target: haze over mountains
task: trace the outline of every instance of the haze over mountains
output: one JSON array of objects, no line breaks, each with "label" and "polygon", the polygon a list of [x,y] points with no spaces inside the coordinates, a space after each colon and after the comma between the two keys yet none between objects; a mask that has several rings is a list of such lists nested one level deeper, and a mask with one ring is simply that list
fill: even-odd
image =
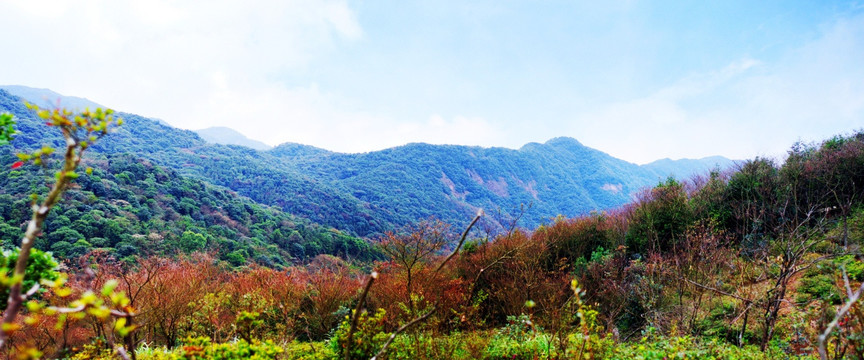
[{"label": "haze over mountains", "polygon": [[211,143],[229,145],[236,145],[245,146],[257,150],[268,150],[272,148],[271,146],[259,141],[247,138],[246,136],[235,130],[227,127],[210,127],[194,131],[203,139]]},{"label": "haze over mountains", "polygon": [[[306,145],[286,143],[271,149],[228,128],[207,129],[196,132],[174,128],[158,121],[132,114],[121,114],[127,123],[94,147],[94,151],[106,153],[129,153],[189,176],[230,189],[259,203],[276,206],[289,213],[362,236],[371,236],[402,225],[431,217],[455,224],[464,224],[479,207],[492,214],[485,225],[492,230],[506,226],[525,209],[519,225],[532,228],[558,215],[572,216],[619,206],[631,200],[636,191],[656,184],[669,176],[681,178],[732,165],[732,160],[720,157],[691,160],[660,160],[641,166],[618,159],[566,137],[555,138],[543,143],[529,143],[517,149],[414,143],[374,152],[355,154],[338,153]],[[45,142],[39,130],[40,123],[23,106],[19,98],[60,96],[50,91],[20,87],[4,87],[0,92],[0,112],[14,113],[22,134],[12,142],[12,150],[32,148]],[[62,97],[61,104],[70,105],[69,97]]]},{"label": "haze over mountains", "polygon": [[74,96],[65,96],[48,89],[41,89],[18,85],[0,85],[0,89],[4,90],[29,102],[44,107],[54,107],[59,105],[72,110],[83,110],[87,108],[94,109],[98,107],[106,107],[88,99]]}]

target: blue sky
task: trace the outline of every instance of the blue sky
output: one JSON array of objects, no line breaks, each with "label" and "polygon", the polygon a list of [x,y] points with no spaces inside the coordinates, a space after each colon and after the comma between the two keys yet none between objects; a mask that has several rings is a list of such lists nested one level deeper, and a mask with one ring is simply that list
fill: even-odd
[{"label": "blue sky", "polygon": [[630,162],[643,163],[662,158],[779,156],[796,140],[813,141],[864,127],[864,4],[856,2],[824,1],[697,1],[473,1],[205,1],[13,0],[0,3],[0,21],[8,30],[0,33],[0,43],[7,52],[0,60],[0,83],[50,88],[63,94],[82,96],[121,110],[159,118],[184,129],[226,125],[270,144],[292,141],[345,152],[371,151],[415,141],[517,148],[526,143],[565,135]]}]

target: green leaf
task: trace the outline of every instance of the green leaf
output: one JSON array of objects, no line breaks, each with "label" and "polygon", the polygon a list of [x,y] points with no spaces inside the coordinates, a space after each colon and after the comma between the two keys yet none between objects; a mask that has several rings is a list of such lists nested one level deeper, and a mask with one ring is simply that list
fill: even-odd
[{"label": "green leaf", "polygon": [[116,279],[112,279],[107,281],[103,287],[102,291],[102,295],[106,296],[106,297],[111,295],[114,291],[118,285],[119,283]]}]

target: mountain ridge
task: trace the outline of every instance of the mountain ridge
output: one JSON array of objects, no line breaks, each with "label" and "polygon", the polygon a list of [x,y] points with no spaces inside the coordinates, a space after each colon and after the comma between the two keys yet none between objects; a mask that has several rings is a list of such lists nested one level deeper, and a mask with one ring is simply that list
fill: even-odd
[{"label": "mountain ridge", "polygon": [[0,85],[0,89],[4,90],[21,98],[31,103],[44,107],[53,107],[60,106],[76,110],[84,110],[87,108],[94,109],[99,107],[104,108],[104,106],[85,98],[73,96],[66,96],[49,89],[39,88],[34,88],[21,85]]},{"label": "mountain ridge", "polygon": [[[519,149],[416,143],[365,153],[338,153],[308,145],[285,143],[264,152],[241,146],[208,143],[196,132],[174,128],[152,119],[132,114],[120,114],[127,122],[92,149],[107,154],[128,152],[191,177],[229,189],[260,203],[280,207],[283,211],[362,236],[372,236],[425,218],[434,217],[453,224],[461,224],[480,208],[499,214],[486,220],[488,229],[503,229],[516,219],[521,219],[521,226],[534,227],[560,215],[570,217],[616,207],[628,202],[637,191],[657,184],[671,175],[684,179],[695,171],[706,172],[712,167],[702,162],[686,162],[686,166],[675,167],[676,161],[663,161],[652,166],[636,165],[583,145],[577,139],[559,136],[542,143],[528,143]],[[40,122],[11,94],[0,90],[0,110],[12,112],[18,119],[23,134],[11,144],[17,149],[35,148],[50,139],[38,137]]]},{"label": "mountain ridge", "polygon": [[244,146],[261,151],[271,150],[273,147],[260,141],[249,138],[238,131],[228,127],[218,126],[216,127],[209,127],[204,129],[194,130],[201,138],[208,142],[213,143],[227,145],[235,145]]}]

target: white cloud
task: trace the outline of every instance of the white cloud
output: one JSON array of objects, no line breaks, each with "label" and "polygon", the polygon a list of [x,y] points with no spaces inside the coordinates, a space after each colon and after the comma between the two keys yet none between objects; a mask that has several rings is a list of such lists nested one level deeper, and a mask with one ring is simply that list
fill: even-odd
[{"label": "white cloud", "polygon": [[864,15],[827,25],[818,38],[772,62],[766,62],[745,58],[722,69],[705,74],[698,74],[681,80],[646,97],[624,102],[603,105],[592,111],[579,114],[580,124],[571,129],[587,145],[601,148],[614,156],[641,163],[678,154],[697,157],[719,154],[735,158],[751,158],[755,156],[780,156],[797,140],[818,141],[835,134],[856,130],[864,124],[864,49]]},{"label": "white cloud", "polygon": [[[240,130],[250,137],[274,145],[288,141],[305,143],[337,151],[358,152],[395,146],[411,142],[474,144],[492,146],[501,135],[491,124],[479,117],[429,115],[424,119],[393,119],[384,114],[372,114],[357,107],[352,100],[321,89],[314,83],[287,86],[278,80],[281,73],[302,73],[318,59],[337,49],[340,42],[357,40],[363,38],[363,30],[345,1],[294,0],[290,1],[129,1],[85,0],[72,7],[66,1],[14,1],[0,6],[0,21],[11,21],[26,37],[4,37],[14,48],[33,49],[26,59],[0,60],[0,69],[15,69],[2,81],[51,88],[62,93],[87,97],[120,110],[160,118],[178,127],[197,129],[212,126],[227,126]],[[36,50],[27,44],[35,41],[40,44]]]},{"label": "white cloud", "polygon": [[[687,107],[686,102],[704,96],[713,96],[717,89],[742,76],[760,62],[750,59],[743,59],[716,71],[704,74],[698,74],[685,78],[646,97],[623,102],[602,105],[599,109],[580,115],[582,123],[573,130],[586,145],[601,148],[614,156],[642,163],[669,156],[662,154],[691,153],[704,148],[698,139],[710,134],[718,134],[717,131],[728,125],[728,121],[714,123],[704,121],[698,111]],[[689,151],[680,151],[687,146],[693,146]]]},{"label": "white cloud", "polygon": [[494,146],[498,144],[503,136],[503,129],[490,123],[485,118],[475,117],[457,116],[447,119],[439,115],[432,115],[425,121],[399,124],[395,129],[395,141],[408,142],[423,142],[435,144],[467,144],[483,146]]},{"label": "white cloud", "polygon": [[[228,116],[220,116],[222,103],[217,101],[226,88],[249,89],[254,93],[275,95],[271,89],[281,87],[273,80],[285,71],[302,72],[315,60],[335,50],[340,42],[357,40],[363,36],[363,31],[346,2],[341,0],[241,1],[187,1],[179,2],[159,0],[137,1],[83,0],[71,6],[65,1],[27,1],[0,2],[0,23],[13,30],[0,36],[5,49],[15,49],[16,55],[0,57],[0,77],[6,83],[50,88],[62,93],[87,97],[118,109],[161,118],[179,126],[192,128],[205,125],[204,115],[196,115],[188,110],[208,107],[207,116],[215,122],[223,122]],[[302,87],[284,91],[289,93],[304,92]]]},{"label": "white cloud", "polygon": [[462,116],[445,117],[438,115],[431,115],[424,119],[413,121],[394,119],[384,115],[369,113],[353,107],[350,102],[335,94],[322,91],[317,84],[288,89],[277,84],[255,82],[248,79],[236,79],[219,72],[210,75],[209,92],[205,94],[206,101],[190,105],[184,109],[180,116],[188,121],[184,124],[189,128],[195,129],[213,126],[226,126],[239,129],[247,136],[274,145],[284,142],[298,142],[341,152],[360,152],[383,149],[411,142],[423,142],[437,144],[470,144],[493,146],[502,137],[501,130],[483,118]]},{"label": "white cloud", "polygon": [[[510,120],[494,108],[460,108],[458,95],[452,108],[403,111],[398,119],[384,107],[358,103],[363,94],[339,92],[363,90],[365,84],[354,83],[347,90],[314,75],[319,61],[337,60],[327,68],[356,66],[348,57],[333,56],[349,46],[365,46],[367,35],[346,0],[210,1],[29,0],[0,1],[0,23],[10,31],[0,32],[0,45],[10,50],[0,58],[1,83],[46,87],[65,94],[83,96],[124,111],[160,118],[180,127],[194,129],[212,126],[231,126],[253,138],[272,144],[294,141],[346,152],[368,151],[413,142],[519,146],[529,141],[543,141],[553,136],[570,135],[589,145],[630,161],[645,162],[664,157],[723,155],[739,158],[782,152],[796,139],[816,140],[861,126],[864,109],[864,16],[848,17],[826,25],[814,40],[775,59],[756,59],[742,54],[738,60],[714,71],[688,76],[639,98],[605,104],[599,95],[591,106],[571,88],[561,87],[566,81],[553,84],[566,101],[551,101],[549,108],[512,111],[521,115],[537,110],[537,118]],[[394,65],[394,74],[413,80],[437,73],[436,67],[458,69],[463,63],[432,60],[415,64],[406,57],[388,58],[396,52],[386,48],[373,51],[376,61],[404,61],[418,68],[415,72]],[[441,89],[465,89],[478,80],[468,74],[445,79]],[[404,94],[387,94],[394,102],[421,103],[426,99],[406,99]],[[508,64],[507,59],[467,57],[466,62],[481,59]],[[561,78],[578,78],[562,69]],[[495,98],[501,94],[490,90],[485,98]],[[370,86],[378,91],[388,91],[388,86]],[[427,41],[419,31],[414,41]],[[414,97],[436,93],[416,91]],[[510,86],[518,88],[526,83],[513,82]],[[376,78],[358,77],[370,83]],[[471,100],[484,100],[470,93]]]}]

